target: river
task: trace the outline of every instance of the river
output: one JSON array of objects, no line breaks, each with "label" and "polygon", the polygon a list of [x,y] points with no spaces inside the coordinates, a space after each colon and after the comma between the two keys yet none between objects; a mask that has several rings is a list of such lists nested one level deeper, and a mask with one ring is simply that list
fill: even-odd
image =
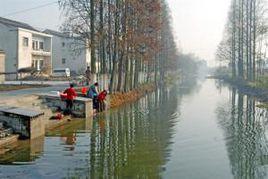
[{"label": "river", "polygon": [[268,114],[266,110],[257,107],[258,101],[251,97],[241,94],[231,87],[215,80],[203,80],[198,82],[192,81],[188,84],[176,85],[158,90],[134,103],[107,112],[92,119],[74,121],[54,131],[47,133],[46,137],[31,141],[24,141],[12,151],[0,156],[0,178],[105,178],[185,178],[189,179],[194,178],[202,179],[215,178],[268,178],[268,144],[267,140],[268,132]]}]

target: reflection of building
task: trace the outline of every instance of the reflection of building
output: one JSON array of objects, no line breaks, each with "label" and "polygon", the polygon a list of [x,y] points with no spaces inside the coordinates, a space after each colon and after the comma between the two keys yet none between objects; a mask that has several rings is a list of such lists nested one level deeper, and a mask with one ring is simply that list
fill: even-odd
[{"label": "reflection of building", "polygon": [[42,153],[44,150],[44,136],[42,137],[36,138],[33,140],[23,140],[18,142],[17,145],[18,146],[13,146],[13,148],[0,157],[0,163],[3,164],[14,164],[24,162],[30,162],[34,161],[38,158],[39,158]]},{"label": "reflection of building", "polygon": [[[0,49],[4,50],[6,54],[6,64],[5,66],[6,72],[13,73],[17,72],[19,69],[24,68],[34,67],[38,70],[43,70],[45,67],[48,74],[52,71],[50,69],[52,60],[51,56],[52,44],[52,36],[41,32],[37,30],[31,26],[27,24],[7,19],[0,17]],[[16,74],[12,76],[7,76],[11,79],[16,78]]]},{"label": "reflection of building", "polygon": [[53,43],[52,41],[53,46],[52,53],[53,61],[52,65],[53,69],[56,68],[70,68],[71,71],[77,73],[84,73],[86,69],[90,64],[90,54],[89,50],[86,50],[86,47],[84,43],[78,40],[74,37],[71,37],[69,33],[63,33],[47,29],[47,30],[43,31],[48,34],[53,35]]}]

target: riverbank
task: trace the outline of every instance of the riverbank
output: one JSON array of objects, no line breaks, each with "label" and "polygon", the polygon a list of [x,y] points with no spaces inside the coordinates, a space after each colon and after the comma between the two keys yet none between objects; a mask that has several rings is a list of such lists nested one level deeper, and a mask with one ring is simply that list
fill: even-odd
[{"label": "riverbank", "polygon": [[138,88],[125,93],[116,93],[109,96],[110,100],[109,108],[114,108],[122,105],[128,103],[133,102],[137,100],[145,95],[150,92],[154,91],[156,88],[154,84],[147,84],[143,85]]},{"label": "riverbank", "polygon": [[[137,88],[125,93],[120,93],[118,92],[109,96],[109,108],[115,108],[127,103],[135,102],[137,100],[141,98],[147,94],[152,92],[156,90],[157,87],[156,87],[155,83],[150,83],[148,84],[144,84]],[[171,72],[169,73],[168,74],[163,81],[163,84],[167,85],[165,86],[170,86],[174,84],[175,81],[179,81],[180,80],[180,76],[178,72]]]},{"label": "riverbank", "polygon": [[[66,116],[61,120],[50,120],[51,116],[55,115],[52,109],[48,108],[43,104],[41,99],[40,99],[39,95],[27,95],[25,96],[20,96],[20,98],[15,97],[11,97],[5,100],[1,101],[0,105],[16,107],[22,107],[22,106],[26,109],[33,109],[39,111],[43,111],[44,113],[44,118],[45,130],[46,134],[50,133],[52,131],[56,130],[61,127],[68,125],[71,120],[70,116]],[[155,86],[152,84],[146,84],[134,90],[130,91],[126,93],[117,93],[113,94],[108,97],[110,103],[109,105],[109,109],[118,107],[124,104],[136,101],[148,93],[149,93],[155,90]],[[3,141],[0,145],[0,150],[2,146],[6,146],[6,144],[11,143],[17,143],[19,139],[17,137],[16,140],[12,140],[11,142],[8,140],[1,140],[0,142]],[[2,151],[2,153],[8,152],[6,151]],[[88,120],[93,121],[90,119],[85,119]]]},{"label": "riverbank", "polygon": [[239,92],[244,94],[247,95],[255,97],[261,102],[264,103],[268,103],[268,88],[259,84],[257,83],[259,82],[252,83],[254,82],[250,82],[243,80],[234,79],[227,77],[222,76],[220,77],[213,77],[216,79],[222,80],[227,83],[239,90]]}]

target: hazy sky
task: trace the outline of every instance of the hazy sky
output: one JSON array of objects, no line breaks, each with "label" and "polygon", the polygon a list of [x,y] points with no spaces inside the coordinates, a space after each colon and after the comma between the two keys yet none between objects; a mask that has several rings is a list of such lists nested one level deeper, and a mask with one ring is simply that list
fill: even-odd
[{"label": "hazy sky", "polygon": [[[33,26],[41,28],[45,28],[56,29],[60,26],[60,14],[59,9],[57,4],[57,0],[0,0],[0,16],[3,17],[12,19],[28,23]],[[26,9],[34,8],[37,7],[39,8],[29,10]],[[14,15],[6,15],[12,13]],[[13,12],[18,12],[17,15]],[[22,12],[19,11],[23,11],[26,10],[28,11]],[[39,7],[42,6],[45,5],[44,7]]]},{"label": "hazy sky", "polygon": [[173,26],[176,38],[177,44],[182,48],[185,53],[194,53],[200,57],[208,61],[212,66],[214,63],[214,56],[216,48],[222,37],[223,32],[225,24],[227,18],[230,5],[230,0],[168,0],[173,19]]},{"label": "hazy sky", "polygon": [[[230,4],[230,0],[166,0],[168,1],[173,19],[173,27],[177,43],[182,48],[185,53],[193,53],[206,60],[212,65],[214,64],[214,56],[217,45],[221,39]],[[0,0],[0,17],[4,16],[8,18],[25,22],[37,27],[42,28],[58,29],[60,25],[60,13],[57,4],[57,0]],[[27,9],[37,7],[37,6],[48,5],[44,7],[23,12],[18,12]],[[15,12],[19,13],[16,14],[5,16],[6,15]]]}]

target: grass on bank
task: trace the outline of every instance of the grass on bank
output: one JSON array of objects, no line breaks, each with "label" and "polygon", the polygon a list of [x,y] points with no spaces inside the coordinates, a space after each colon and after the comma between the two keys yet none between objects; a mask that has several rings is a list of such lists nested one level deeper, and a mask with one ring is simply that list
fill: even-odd
[{"label": "grass on bank", "polygon": [[254,82],[248,82],[248,84],[251,88],[252,87],[260,89],[267,89],[268,91],[268,76],[262,76],[264,77],[260,77]]},{"label": "grass on bank", "polygon": [[268,103],[263,103],[256,105],[256,107],[263,109],[268,109]]},{"label": "grass on bank", "polygon": [[228,73],[229,74],[215,75],[215,78],[222,79],[228,82],[232,82],[230,83],[234,84],[247,87],[258,89],[264,90],[268,90],[268,75],[263,76],[259,77],[254,81],[250,81],[239,79],[234,79],[230,76],[232,75]]},{"label": "grass on bank", "polygon": [[152,84],[145,84],[143,85],[142,85],[138,88],[128,92],[124,93],[116,92],[118,93],[112,94],[110,96],[110,108],[114,108],[122,105],[123,104],[135,101],[148,93],[153,91],[155,90],[155,86]]}]

